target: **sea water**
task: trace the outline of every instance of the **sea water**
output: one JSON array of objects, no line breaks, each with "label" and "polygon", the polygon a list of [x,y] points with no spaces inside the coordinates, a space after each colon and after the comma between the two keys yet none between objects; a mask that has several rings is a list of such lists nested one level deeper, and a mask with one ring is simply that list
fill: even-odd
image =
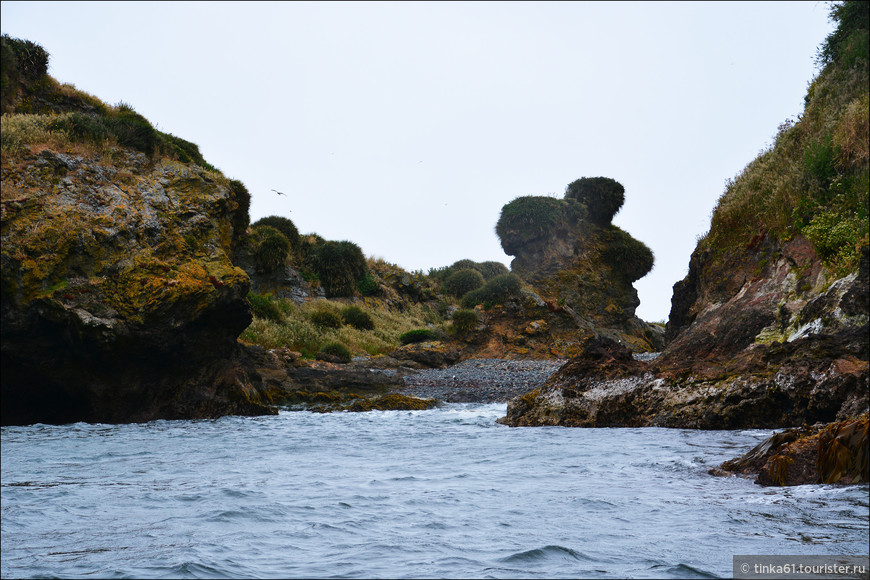
[{"label": "sea water", "polygon": [[2,427],[2,577],[371,578],[703,578],[732,576],[733,554],[866,555],[868,539],[868,486],[816,485],[765,489],[744,478],[710,476],[706,470],[745,452],[770,434],[771,430],[707,431],[649,428],[632,429],[510,428],[495,423],[507,406],[451,404],[431,410],[324,414],[284,411],[277,416],[119,425],[84,424]]}]

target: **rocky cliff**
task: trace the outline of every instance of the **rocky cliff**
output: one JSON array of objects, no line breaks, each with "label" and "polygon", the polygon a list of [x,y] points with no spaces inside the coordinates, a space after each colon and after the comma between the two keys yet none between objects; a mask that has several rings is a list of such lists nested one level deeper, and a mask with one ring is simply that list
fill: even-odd
[{"label": "rocky cliff", "polygon": [[692,255],[687,277],[675,285],[667,333],[668,343],[661,356],[650,362],[635,361],[621,345],[607,340],[594,343],[550,378],[546,386],[512,401],[503,422],[510,425],[631,426],[646,425],[716,429],[794,426],[845,419],[868,410],[868,314],[868,149],[868,116],[867,3],[846,3],[832,10],[840,25],[819,53],[824,67],[807,92],[805,112],[799,121],[781,124],[774,143],[729,184],[714,213],[710,229]]},{"label": "rocky cliff", "polygon": [[36,45],[3,36],[3,111],[2,150],[2,424],[145,421],[160,418],[190,418],[275,413],[263,403],[238,355],[237,335],[251,322],[247,275],[231,262],[234,243],[247,225],[248,192],[203,161],[195,144],[159,132],[128,106],[111,107],[69,86],[61,86],[46,74],[47,55]]},{"label": "rocky cliff", "polygon": [[95,155],[68,154],[46,148],[38,152],[3,153],[2,169],[2,423],[90,421],[105,422],[140,421],[158,418],[189,418],[227,414],[260,414],[268,412],[249,387],[245,372],[232,361],[238,335],[252,319],[245,298],[249,286],[248,277],[230,261],[233,215],[240,207],[225,178],[200,167],[169,160],[149,161],[143,153],[117,148]]}]

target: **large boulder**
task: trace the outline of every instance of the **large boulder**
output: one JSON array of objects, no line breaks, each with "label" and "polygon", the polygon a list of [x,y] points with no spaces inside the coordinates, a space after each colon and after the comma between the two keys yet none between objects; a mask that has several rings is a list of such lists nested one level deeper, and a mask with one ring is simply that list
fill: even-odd
[{"label": "large boulder", "polygon": [[35,154],[25,148],[16,153],[4,153],[2,171],[2,419],[4,424],[83,421],[102,422],[145,421],[160,418],[196,418],[234,414],[251,415],[275,412],[262,403],[243,366],[236,360],[237,336],[252,321],[247,297],[249,278],[231,262],[231,252],[239,213],[246,211],[227,179],[217,172],[120,148],[74,154],[45,149]]}]

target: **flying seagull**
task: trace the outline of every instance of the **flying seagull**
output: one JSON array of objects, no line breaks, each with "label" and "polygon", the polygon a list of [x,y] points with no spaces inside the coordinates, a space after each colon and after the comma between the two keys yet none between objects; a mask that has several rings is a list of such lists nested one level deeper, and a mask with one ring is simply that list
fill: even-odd
[{"label": "flying seagull", "polygon": [[286,194],[273,189],[270,190],[273,191],[279,195],[286,195]]}]

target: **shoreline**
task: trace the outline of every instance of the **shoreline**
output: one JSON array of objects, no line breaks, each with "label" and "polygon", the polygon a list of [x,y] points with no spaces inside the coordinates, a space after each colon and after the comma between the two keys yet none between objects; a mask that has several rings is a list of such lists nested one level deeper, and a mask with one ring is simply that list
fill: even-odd
[{"label": "shoreline", "polygon": [[432,398],[449,403],[506,403],[513,397],[524,394],[543,385],[549,377],[568,361],[562,359],[546,360],[469,359],[443,369],[422,369],[403,377],[403,386],[392,388],[392,392],[413,397]]}]

